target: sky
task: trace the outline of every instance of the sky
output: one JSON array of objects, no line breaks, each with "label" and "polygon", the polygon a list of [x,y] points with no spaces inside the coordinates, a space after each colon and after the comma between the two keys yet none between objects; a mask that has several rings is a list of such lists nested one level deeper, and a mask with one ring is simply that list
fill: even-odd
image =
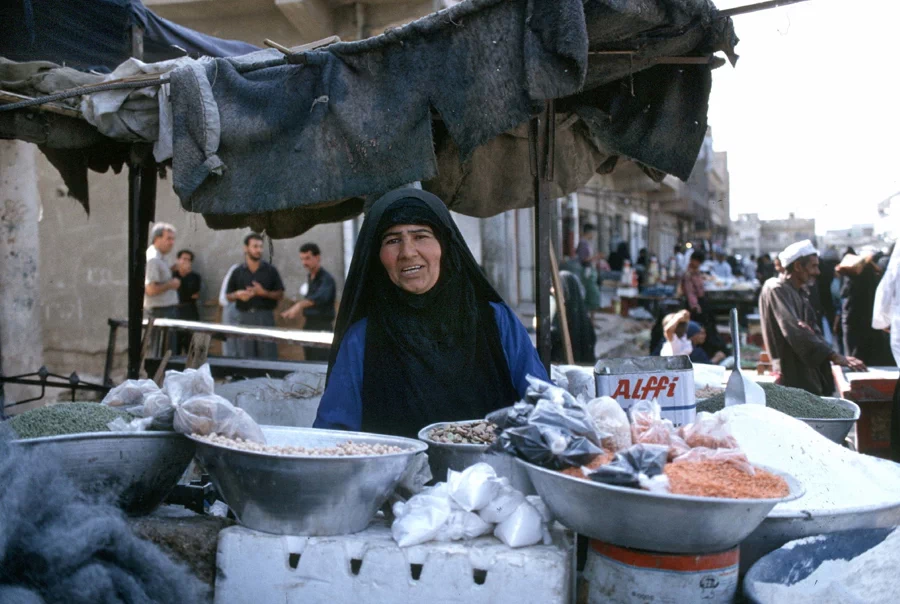
[{"label": "sky", "polygon": [[[735,47],[740,57],[735,68],[728,65],[715,70],[709,112],[715,150],[728,152],[732,214],[758,212],[764,220],[785,217],[792,211],[799,217],[816,218],[817,233],[868,223],[884,226],[876,211],[877,203],[900,191],[900,39],[895,32],[900,19],[900,3],[896,0],[811,0],[797,4],[732,18],[740,43]],[[719,10],[752,3],[758,0],[717,0]]]}]

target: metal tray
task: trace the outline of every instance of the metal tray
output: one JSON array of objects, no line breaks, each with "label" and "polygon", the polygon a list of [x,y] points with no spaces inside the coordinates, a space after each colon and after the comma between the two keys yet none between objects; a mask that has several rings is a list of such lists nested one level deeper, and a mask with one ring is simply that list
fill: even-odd
[{"label": "metal tray", "polygon": [[413,457],[427,449],[427,445],[416,440],[398,437],[363,433],[276,426],[260,426],[269,444],[314,447],[330,446],[349,441],[360,443],[393,445],[405,448],[403,452],[385,455],[329,456],[286,456],[233,449],[190,437],[196,443],[198,459],[210,475],[214,484],[241,524],[249,528],[275,534],[304,535],[341,535],[362,531],[395,488]]},{"label": "metal tray", "polygon": [[806,423],[818,432],[830,440],[842,445],[849,434],[860,417],[861,412],[859,406],[855,403],[845,399],[830,397],[820,397],[825,400],[833,402],[838,404],[855,412],[852,418],[844,419],[808,418],[796,418]]},{"label": "metal tray", "polygon": [[498,476],[507,477],[513,487],[527,495],[537,494],[526,470],[515,462],[515,458],[506,454],[487,454],[488,445],[466,444],[452,444],[436,442],[429,439],[427,435],[434,429],[452,424],[464,424],[475,423],[484,420],[466,420],[455,422],[444,422],[432,424],[419,431],[418,439],[428,444],[429,463],[435,482],[446,481],[447,470],[461,471],[470,466],[481,462],[489,464],[496,472]]},{"label": "metal tray", "polygon": [[580,534],[619,546],[665,553],[704,554],[724,551],[736,546],[757,528],[776,504],[795,499],[803,495],[804,489],[794,478],[780,471],[764,468],[786,479],[790,490],[789,496],[778,499],[732,499],[656,494],[641,490],[614,486],[571,477],[516,459],[526,469],[538,493],[559,522]]},{"label": "metal tray", "polygon": [[176,485],[194,456],[194,443],[182,435],[174,432],[149,432],[108,432],[86,433],[16,440],[14,444],[30,450],[57,456],[66,474],[83,490],[91,494],[112,495],[129,515],[146,515],[156,508]]}]

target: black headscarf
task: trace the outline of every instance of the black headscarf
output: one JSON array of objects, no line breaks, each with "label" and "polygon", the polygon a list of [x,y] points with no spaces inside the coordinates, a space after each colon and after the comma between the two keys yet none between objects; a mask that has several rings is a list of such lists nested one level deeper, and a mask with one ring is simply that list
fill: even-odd
[{"label": "black headscarf", "polygon": [[[329,377],[347,328],[367,317],[362,393],[362,431],[411,436],[430,423],[480,418],[517,399],[490,302],[503,302],[500,296],[486,280],[443,202],[432,194],[416,189],[402,189],[383,196],[368,212],[357,241],[336,322],[328,373]],[[423,294],[411,294],[392,284],[380,260],[381,236],[388,227],[400,224],[424,224],[432,228],[442,248],[440,275],[434,287]]]}]

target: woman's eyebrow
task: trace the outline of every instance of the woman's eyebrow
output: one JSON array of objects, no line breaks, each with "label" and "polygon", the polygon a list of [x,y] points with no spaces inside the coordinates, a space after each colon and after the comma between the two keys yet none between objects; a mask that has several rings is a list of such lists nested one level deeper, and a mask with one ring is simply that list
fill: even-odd
[{"label": "woman's eyebrow", "polygon": [[392,231],[385,233],[382,237],[382,241],[390,237],[401,236],[405,232],[412,234],[423,233],[429,234],[433,234],[432,230],[426,227],[415,229],[409,229],[405,231]]}]

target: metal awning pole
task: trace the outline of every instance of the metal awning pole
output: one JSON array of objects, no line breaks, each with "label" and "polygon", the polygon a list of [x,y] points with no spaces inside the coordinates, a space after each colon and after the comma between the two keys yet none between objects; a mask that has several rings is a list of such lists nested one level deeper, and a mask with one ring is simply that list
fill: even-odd
[{"label": "metal awning pole", "polygon": [[142,332],[144,286],[149,227],[154,218],[156,194],[156,168],[152,158],[145,156],[144,160],[133,157],[129,165],[128,254],[129,261],[128,274],[128,356],[127,379],[139,379]]},{"label": "metal awning pole", "polygon": [[531,165],[534,182],[535,214],[534,218],[535,254],[535,312],[537,327],[537,350],[549,376],[552,343],[551,336],[550,300],[551,280],[550,254],[552,221],[551,194],[551,184],[554,178],[555,132],[555,117],[554,102],[550,100],[546,102],[542,117],[531,119],[530,130]]}]

